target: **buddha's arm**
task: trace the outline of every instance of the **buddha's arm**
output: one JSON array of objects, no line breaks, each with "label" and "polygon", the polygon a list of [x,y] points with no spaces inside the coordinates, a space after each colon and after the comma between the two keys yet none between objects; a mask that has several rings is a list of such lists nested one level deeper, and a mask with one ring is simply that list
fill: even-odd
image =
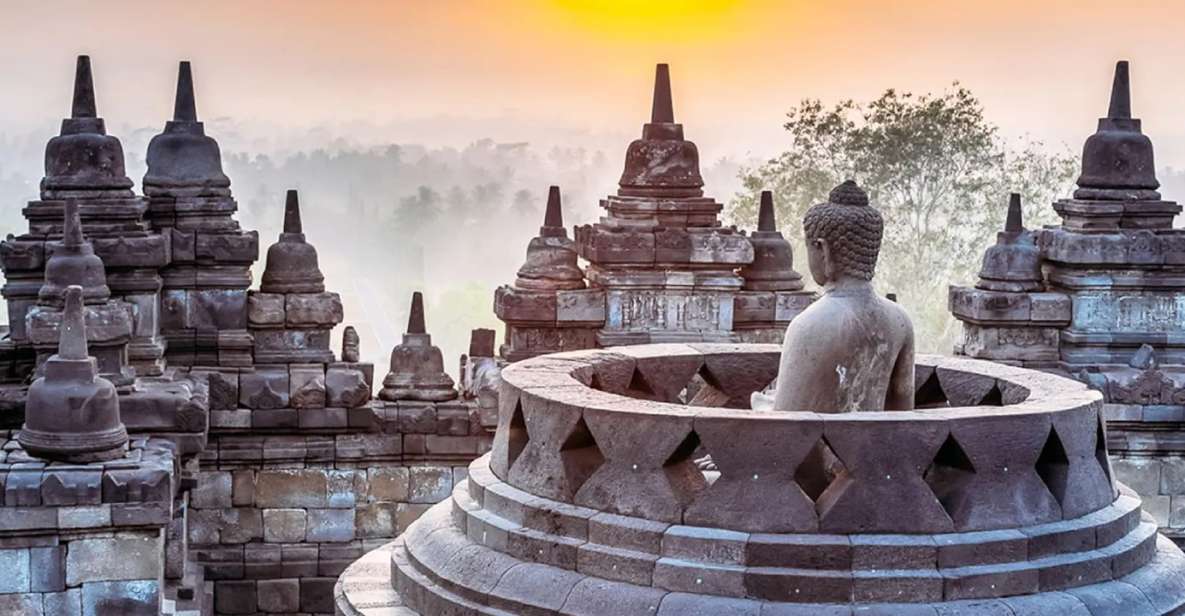
[{"label": "buddha's arm", "polygon": [[793,323],[787,330],[780,359],[773,409],[777,411],[798,411],[807,410],[810,403],[808,388],[803,387],[803,379],[812,368],[807,345],[801,328],[796,328]]},{"label": "buddha's arm", "polygon": [[912,327],[908,333],[896,360],[892,372],[886,397],[885,410],[914,410],[915,385],[914,342]]}]

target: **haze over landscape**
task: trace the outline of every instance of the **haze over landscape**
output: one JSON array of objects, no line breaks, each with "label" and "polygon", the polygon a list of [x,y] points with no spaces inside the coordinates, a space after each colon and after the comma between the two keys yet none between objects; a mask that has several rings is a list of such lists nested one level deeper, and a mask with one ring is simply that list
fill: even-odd
[{"label": "haze over landscape", "polygon": [[423,289],[428,297],[428,326],[443,348],[451,372],[473,326],[497,327],[491,310],[493,287],[512,281],[527,242],[537,229],[548,184],[562,186],[568,226],[596,219],[598,198],[614,190],[625,148],[648,116],[654,62],[672,65],[676,117],[700,148],[708,194],[727,204],[743,186],[737,174],[788,148],[784,114],[803,99],[868,101],[887,90],[942,93],[957,81],[977,96],[989,121],[1007,138],[1032,137],[1052,151],[1076,153],[1105,108],[1114,60],[1132,61],[1133,111],[1155,143],[1166,198],[1182,200],[1185,142],[1185,82],[1175,78],[1185,66],[1185,44],[1178,31],[1185,8],[1171,3],[1023,2],[1011,0],[989,3],[904,2],[644,1],[399,2],[217,1],[190,4],[117,1],[101,3],[7,0],[0,11],[6,37],[0,52],[0,220],[6,233],[23,230],[19,209],[37,195],[44,145],[68,110],[75,54],[90,53],[94,62],[99,113],[124,144],[130,177],[140,183],[146,144],[171,114],[177,59],[193,61],[199,114],[221,146],[245,227],[259,229],[261,253],[278,234],[284,188],[300,188],[311,240],[319,249],[330,286],[345,296],[347,321],[361,327],[364,357],[381,364],[403,328],[410,290]]}]

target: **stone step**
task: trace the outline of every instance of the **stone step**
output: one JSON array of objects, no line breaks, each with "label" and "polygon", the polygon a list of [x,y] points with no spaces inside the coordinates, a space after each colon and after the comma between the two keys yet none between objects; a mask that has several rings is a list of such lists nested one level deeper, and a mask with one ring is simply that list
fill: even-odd
[{"label": "stone step", "polygon": [[[852,605],[773,602],[752,598],[706,596],[702,593],[677,592],[599,579],[537,563],[524,563],[483,546],[473,546],[466,535],[452,526],[445,504],[432,510],[403,537],[391,545],[392,580],[406,607],[420,614],[472,614],[479,615],[532,614],[599,615],[607,613],[670,616],[689,614],[798,615],[854,614]],[[1151,614],[1177,613],[1185,601],[1185,581],[1160,581],[1153,572],[1183,559],[1181,552],[1163,540],[1154,545],[1154,561],[1119,580],[1089,584],[1061,592],[1041,592],[1027,595],[986,599],[955,599],[916,603],[908,608],[933,613],[935,609],[966,615],[1007,613],[1023,616],[1056,613],[1091,615],[1128,613]],[[1147,536],[1156,541],[1155,528],[1145,523],[1111,549],[1147,545]],[[873,613],[896,613],[905,606],[878,602],[861,606]],[[478,586],[458,587],[458,581],[480,578]],[[1145,596],[1146,591],[1165,598],[1153,606]],[[613,605],[604,606],[604,596],[612,597]]]}]

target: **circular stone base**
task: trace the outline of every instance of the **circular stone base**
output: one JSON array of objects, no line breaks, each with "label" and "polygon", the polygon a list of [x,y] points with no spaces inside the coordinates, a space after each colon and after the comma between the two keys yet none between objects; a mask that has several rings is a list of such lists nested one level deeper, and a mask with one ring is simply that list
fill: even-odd
[{"label": "circular stone base", "polygon": [[[343,616],[401,616],[449,614],[488,615],[535,614],[653,616],[722,615],[732,616],[979,615],[1035,616],[1054,615],[1087,616],[1185,614],[1185,556],[1170,540],[1159,534],[1146,516],[1137,524],[1121,523],[1139,516],[1138,500],[1123,495],[1112,507],[1082,519],[1050,525],[1048,543],[1067,546],[1080,534],[1126,535],[1101,552],[1059,553],[1030,562],[971,566],[938,572],[940,577],[970,575],[972,579],[1008,586],[1039,562],[1049,590],[986,598],[884,603],[779,602],[736,596],[721,596],[710,564],[695,565],[686,585],[678,590],[640,583],[609,579],[637,577],[629,568],[648,557],[634,549],[594,544],[567,546],[586,555],[574,569],[562,565],[568,540],[501,517],[498,513],[512,510],[529,526],[545,521],[546,527],[561,535],[581,513],[578,507],[544,509],[546,499],[525,499],[526,495],[494,482],[480,459],[471,466],[469,479],[457,485],[451,498],[431,508],[397,540],[367,554],[344,571],[335,589],[336,613]],[[827,570],[802,569],[803,591],[811,594],[826,582]],[[612,515],[616,523],[601,523],[611,536],[624,537],[639,521]],[[1105,555],[1106,568],[1115,574],[1090,584],[1095,560]],[[914,574],[902,576],[903,571],[883,571],[900,579],[891,580],[894,589],[907,592]],[[471,490],[481,490],[486,508],[478,506],[469,496]],[[989,552],[990,542],[968,546],[970,552]],[[967,537],[990,539],[993,533],[971,533]],[[1038,538],[1038,527],[1027,529],[1031,540]],[[1101,525],[1084,528],[1082,522]],[[664,559],[670,565],[679,559]]]},{"label": "circular stone base", "polygon": [[[585,578],[591,582],[586,588],[601,588],[599,600],[590,600],[590,593],[569,592],[559,612],[530,612],[596,616],[633,614],[665,616],[714,615],[741,616],[846,616],[850,615],[1033,616],[1060,615],[1067,616],[1164,615],[1185,613],[1185,555],[1169,540],[1161,535],[1153,562],[1124,578],[1063,591],[996,599],[946,602],[937,604],[872,604],[859,606],[807,604],[779,604],[673,592],[664,594],[650,605],[630,606],[618,587],[630,585]],[[400,539],[368,553],[345,570],[339,578],[334,593],[337,616],[420,616],[406,605],[393,587],[392,569],[409,566]],[[420,577],[421,591],[432,594],[434,600],[454,605],[459,613],[504,616],[515,613],[478,605]]]}]

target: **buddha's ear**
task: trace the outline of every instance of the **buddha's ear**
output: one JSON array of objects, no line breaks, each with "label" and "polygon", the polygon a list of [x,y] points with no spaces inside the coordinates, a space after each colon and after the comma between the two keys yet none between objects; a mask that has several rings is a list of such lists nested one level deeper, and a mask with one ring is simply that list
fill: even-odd
[{"label": "buddha's ear", "polygon": [[829,242],[823,238],[816,238],[814,241],[823,260],[824,270],[828,281],[834,281],[838,272],[837,266],[833,259],[833,253]]}]

